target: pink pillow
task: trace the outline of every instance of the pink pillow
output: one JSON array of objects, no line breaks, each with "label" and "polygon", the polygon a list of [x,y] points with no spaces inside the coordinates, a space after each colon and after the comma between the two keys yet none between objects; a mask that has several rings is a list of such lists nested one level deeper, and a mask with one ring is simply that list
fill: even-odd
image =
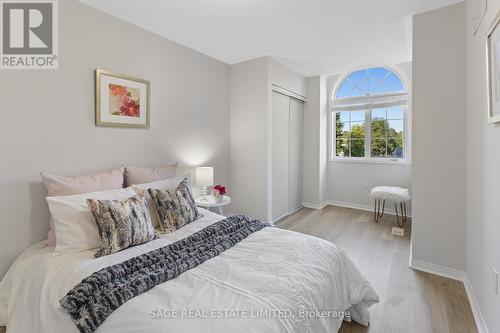
[{"label": "pink pillow", "polygon": [[[41,172],[42,179],[49,196],[58,196],[71,195],[94,192],[118,189],[123,188],[123,181],[124,183],[123,172],[124,170],[122,166],[121,168],[99,173],[95,173],[86,175],[80,175],[69,177],[59,176]],[[47,236],[47,246],[56,246],[56,241],[53,229],[53,223],[51,219],[50,224],[50,229]]]},{"label": "pink pillow", "polygon": [[126,186],[130,186],[136,184],[140,184],[149,183],[153,182],[167,179],[175,177],[177,169],[178,163],[176,163],[166,167],[154,168],[149,168],[134,166],[125,166],[125,182]]},{"label": "pink pillow", "polygon": [[68,177],[53,175],[41,172],[42,179],[49,196],[59,196],[80,194],[101,191],[119,189],[123,188],[123,184],[124,180],[123,175],[123,167],[105,172],[95,173],[84,175],[80,175]]}]

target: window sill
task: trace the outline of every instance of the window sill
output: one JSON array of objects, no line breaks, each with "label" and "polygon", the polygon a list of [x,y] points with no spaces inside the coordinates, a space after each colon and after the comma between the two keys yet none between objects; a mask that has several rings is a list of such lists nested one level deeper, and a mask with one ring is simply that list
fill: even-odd
[{"label": "window sill", "polygon": [[370,164],[375,164],[396,165],[411,165],[411,161],[410,161],[403,159],[387,159],[365,158],[331,158],[330,160],[329,158],[329,163],[347,163]]}]

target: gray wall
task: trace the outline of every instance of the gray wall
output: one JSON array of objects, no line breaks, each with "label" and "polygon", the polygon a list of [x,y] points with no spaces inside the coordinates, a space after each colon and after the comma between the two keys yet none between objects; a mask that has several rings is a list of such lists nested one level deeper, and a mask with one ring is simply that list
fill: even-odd
[{"label": "gray wall", "polygon": [[412,253],[413,259],[461,270],[465,269],[465,149],[465,47],[465,5],[462,3],[415,16],[413,26],[413,78],[412,143],[413,147],[412,190],[413,194],[412,209]]},{"label": "gray wall", "polygon": [[489,0],[487,13],[480,26],[476,36],[472,35],[472,9],[470,0],[467,4],[466,20],[467,26],[465,30],[466,42],[466,116],[466,189],[465,194],[466,210],[466,270],[471,282],[481,310],[490,332],[500,332],[500,298],[494,291],[492,268],[500,269],[499,237],[500,233],[500,207],[499,203],[500,193],[500,156],[499,152],[500,136],[500,124],[491,125],[487,123],[487,97],[486,74],[485,39],[486,33],[500,9],[500,0]]},{"label": "gray wall", "polygon": [[[59,31],[60,61],[58,70],[20,71],[1,71],[0,76],[1,119],[0,124],[0,154],[2,158],[0,180],[0,277],[4,274],[13,260],[21,251],[35,242],[44,239],[48,228],[48,211],[39,175],[40,170],[68,175],[117,167],[124,163],[155,166],[177,161],[186,166],[210,165],[215,167],[215,182],[229,184],[229,95],[230,67],[225,64],[72,0],[59,1],[60,27]],[[151,81],[151,130],[94,127],[94,71],[97,67],[131,75]]]},{"label": "gray wall", "polygon": [[256,59],[244,62],[231,66],[231,182],[233,191],[232,198],[231,211],[235,213],[243,213],[267,221],[268,217],[267,202],[268,198],[267,159],[267,123],[268,93],[268,61],[266,57]]},{"label": "gray wall", "polygon": [[321,207],[326,200],[327,184],[326,174],[327,156],[327,121],[328,117],[327,88],[327,81],[325,77],[321,76],[307,78],[307,93],[308,99],[305,104],[304,117],[304,162],[303,185],[303,197],[304,205],[308,207],[317,208]]},{"label": "gray wall", "polygon": [[230,209],[232,213],[243,213],[265,221],[272,221],[272,191],[279,191],[284,189],[272,189],[272,83],[303,96],[307,95],[306,86],[306,80],[301,76],[279,62],[268,56],[259,58],[231,65],[231,184],[234,191],[232,195],[232,201]]}]

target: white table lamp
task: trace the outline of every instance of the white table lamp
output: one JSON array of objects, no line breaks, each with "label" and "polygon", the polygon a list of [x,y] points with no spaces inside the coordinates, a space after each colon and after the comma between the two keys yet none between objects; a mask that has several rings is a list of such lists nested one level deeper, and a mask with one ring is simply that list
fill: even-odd
[{"label": "white table lamp", "polygon": [[203,191],[202,194],[205,198],[208,195],[207,190],[208,186],[213,186],[213,167],[197,167],[196,170],[196,181],[197,185],[202,187]]}]

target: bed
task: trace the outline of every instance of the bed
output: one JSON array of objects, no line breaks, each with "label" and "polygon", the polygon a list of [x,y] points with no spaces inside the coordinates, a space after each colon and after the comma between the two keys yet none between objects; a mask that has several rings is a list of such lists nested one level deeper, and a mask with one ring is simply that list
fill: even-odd
[{"label": "bed", "polygon": [[[273,227],[266,227],[252,234],[234,246],[196,267],[130,300],[115,310],[96,331],[109,333],[158,332],[337,332],[344,320],[353,320],[363,325],[369,325],[368,308],[379,300],[377,294],[342,250],[332,243],[321,239]],[[7,332],[19,333],[56,332],[79,332],[67,312],[60,305],[60,300],[83,279],[99,270],[183,239],[215,223],[224,217],[200,208],[203,217],[175,231],[150,242],[95,259],[92,251],[54,255],[53,248],[41,243],[35,244],[18,257],[0,284],[0,326],[7,326]]]}]

